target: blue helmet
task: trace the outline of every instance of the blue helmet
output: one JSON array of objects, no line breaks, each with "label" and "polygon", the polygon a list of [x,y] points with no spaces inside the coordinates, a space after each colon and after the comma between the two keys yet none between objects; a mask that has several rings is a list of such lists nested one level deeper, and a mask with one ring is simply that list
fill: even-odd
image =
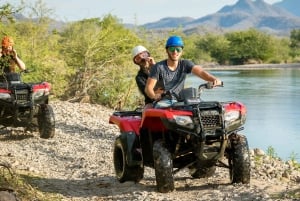
[{"label": "blue helmet", "polygon": [[179,36],[170,36],[167,41],[166,44],[165,48],[166,47],[167,48],[171,46],[179,46],[183,48],[184,46],[184,44],[182,38]]}]

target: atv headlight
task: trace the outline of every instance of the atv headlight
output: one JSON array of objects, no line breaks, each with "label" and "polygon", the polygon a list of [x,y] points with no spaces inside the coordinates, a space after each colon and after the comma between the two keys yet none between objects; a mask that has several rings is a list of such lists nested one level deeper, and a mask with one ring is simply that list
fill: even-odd
[{"label": "atv headlight", "polygon": [[43,89],[38,89],[40,90],[36,90],[33,94],[33,98],[36,99],[40,98],[40,97],[44,96],[45,92],[45,90]]},{"label": "atv headlight", "polygon": [[0,99],[9,100],[11,99],[11,95],[7,93],[0,93]]},{"label": "atv headlight", "polygon": [[192,129],[193,127],[193,122],[190,116],[182,116],[174,115],[175,122],[179,125],[185,127]]},{"label": "atv headlight", "polygon": [[230,112],[226,112],[225,115],[225,121],[230,123],[231,122],[236,120],[239,119],[240,115],[240,112],[238,111],[228,111]]}]

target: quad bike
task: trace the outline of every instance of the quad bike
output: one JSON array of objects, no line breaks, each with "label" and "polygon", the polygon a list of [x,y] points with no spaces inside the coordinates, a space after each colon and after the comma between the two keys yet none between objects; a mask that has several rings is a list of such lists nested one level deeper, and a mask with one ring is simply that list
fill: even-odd
[{"label": "quad bike", "polygon": [[246,118],[246,108],[242,103],[233,101],[226,102],[208,101],[203,101],[200,97],[203,90],[212,88],[211,83],[200,84],[197,92],[196,88],[190,88],[184,89],[181,93],[181,100],[166,108],[150,108],[143,111],[139,109],[132,111],[116,111],[110,117],[109,122],[118,126],[120,130],[120,134],[115,140],[114,144],[113,159],[116,176],[119,182],[131,181],[138,182],[143,178],[144,170],[144,166],[154,168],[155,172],[157,188],[159,192],[166,193],[174,190],[174,174],[185,168],[189,170],[191,177],[196,178],[201,178],[213,176],[217,166],[220,167],[228,168],[231,183],[250,183],[250,158],[247,138],[239,133],[243,128]]},{"label": "quad bike", "polygon": [[38,129],[41,138],[46,138],[46,139],[54,137],[55,131],[55,120],[54,113],[52,107],[48,104],[50,91],[51,89],[51,84],[47,82],[31,83],[26,83],[21,80],[22,73],[26,73],[29,71],[23,71],[19,73],[7,73],[2,75],[0,81],[0,124],[4,127],[24,127],[29,130]]}]

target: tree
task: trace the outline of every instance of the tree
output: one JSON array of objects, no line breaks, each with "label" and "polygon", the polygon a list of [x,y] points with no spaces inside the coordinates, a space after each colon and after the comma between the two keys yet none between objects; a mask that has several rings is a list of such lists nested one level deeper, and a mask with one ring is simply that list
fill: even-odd
[{"label": "tree", "polygon": [[300,29],[297,30],[295,29],[291,31],[290,40],[290,48],[291,50],[290,55],[294,58],[298,56],[300,56]]},{"label": "tree", "polygon": [[288,38],[279,38],[273,37],[271,40],[273,41],[274,49],[274,53],[272,57],[267,61],[270,63],[282,63],[282,62],[286,63],[289,61],[290,57],[290,48],[289,46],[290,42]]},{"label": "tree", "polygon": [[103,104],[111,107],[115,107],[121,102],[122,107],[128,103],[129,95],[135,85],[133,81],[134,77],[130,68],[132,65],[131,57],[129,57],[132,47],[138,39],[133,33],[126,29],[119,23],[118,19],[111,15],[107,15],[102,20],[97,18],[84,20],[70,24],[61,35],[62,37],[61,43],[64,44],[61,53],[65,56],[65,60],[70,67],[74,70],[75,74],[71,74],[69,78],[70,82],[66,95],[74,101],[89,101]]},{"label": "tree", "polygon": [[221,35],[217,35],[209,34],[209,33],[204,36],[197,42],[196,43],[197,48],[198,48],[206,52],[220,64],[225,64],[228,59],[229,43],[225,37]]},{"label": "tree", "polygon": [[8,3],[6,3],[1,6],[0,7],[0,21],[3,22],[15,22],[15,20],[14,15],[20,12],[23,8],[23,7],[19,6],[21,7],[15,7]]},{"label": "tree", "polygon": [[270,36],[254,29],[250,29],[246,31],[233,32],[225,34],[226,39],[229,41],[229,57],[232,64],[243,64],[247,63],[251,60],[255,60],[255,61],[260,63],[267,60],[273,55],[274,51],[274,47]]}]

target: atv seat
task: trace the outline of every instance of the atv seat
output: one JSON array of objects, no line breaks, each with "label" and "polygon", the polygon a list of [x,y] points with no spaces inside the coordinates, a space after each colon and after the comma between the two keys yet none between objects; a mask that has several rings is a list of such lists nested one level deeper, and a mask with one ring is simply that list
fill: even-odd
[{"label": "atv seat", "polygon": [[2,83],[17,84],[21,83],[21,78],[19,73],[5,73],[1,75],[0,76],[0,82]]}]

